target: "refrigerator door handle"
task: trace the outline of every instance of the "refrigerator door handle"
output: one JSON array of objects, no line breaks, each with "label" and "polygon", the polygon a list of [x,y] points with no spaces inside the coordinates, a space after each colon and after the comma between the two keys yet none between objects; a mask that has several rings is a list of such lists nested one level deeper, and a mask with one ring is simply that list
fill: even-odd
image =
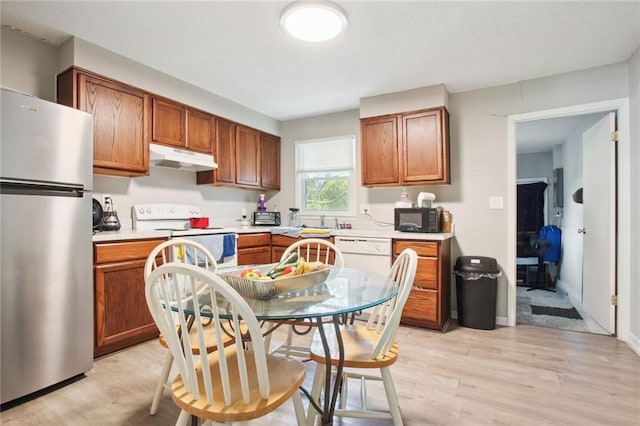
[{"label": "refrigerator door handle", "polygon": [[7,178],[0,178],[0,193],[6,194],[25,195],[61,196],[72,197],[76,197],[80,198],[84,196],[85,191],[82,185],[66,184],[61,184],[49,182],[32,181]]}]

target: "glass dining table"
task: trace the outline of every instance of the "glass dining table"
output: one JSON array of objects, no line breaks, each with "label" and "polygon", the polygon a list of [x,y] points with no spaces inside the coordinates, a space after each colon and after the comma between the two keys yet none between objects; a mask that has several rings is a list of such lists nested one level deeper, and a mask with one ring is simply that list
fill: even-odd
[{"label": "glass dining table", "polygon": [[[333,371],[338,379],[342,376],[344,357],[344,348],[338,328],[348,314],[370,308],[388,301],[397,294],[397,286],[386,276],[363,270],[342,267],[338,268],[334,267],[325,280],[311,287],[300,290],[279,294],[267,299],[244,298],[258,319],[276,325],[266,329],[266,333],[272,332],[277,326],[291,320],[308,319],[315,322],[325,351],[326,365],[331,365],[330,343],[338,349],[338,362]],[[322,416],[322,425],[333,425],[333,415],[340,386],[340,380],[332,381],[332,368],[326,368],[325,388],[324,401],[319,404],[310,398],[309,401]],[[335,329],[336,342],[328,342],[323,328],[331,324]],[[309,398],[309,393],[306,389],[300,388]],[[206,316],[207,312],[201,312],[201,316]],[[188,308],[185,313],[189,313]]]}]

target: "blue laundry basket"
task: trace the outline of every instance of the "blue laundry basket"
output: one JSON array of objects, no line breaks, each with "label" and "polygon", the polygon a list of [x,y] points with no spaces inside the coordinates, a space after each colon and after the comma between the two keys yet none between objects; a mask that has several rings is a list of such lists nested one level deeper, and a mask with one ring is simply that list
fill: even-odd
[{"label": "blue laundry basket", "polygon": [[546,239],[549,243],[548,249],[544,252],[543,256],[543,260],[549,262],[558,262],[560,258],[561,246],[561,230],[557,226],[553,225],[548,225],[541,228],[539,233],[540,237]]}]

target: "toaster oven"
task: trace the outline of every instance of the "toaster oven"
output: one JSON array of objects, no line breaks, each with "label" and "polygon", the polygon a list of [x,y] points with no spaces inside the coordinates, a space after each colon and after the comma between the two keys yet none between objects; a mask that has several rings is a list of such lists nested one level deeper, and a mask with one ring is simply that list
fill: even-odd
[{"label": "toaster oven", "polygon": [[277,211],[254,211],[252,215],[252,226],[280,226],[281,222],[281,213]]}]

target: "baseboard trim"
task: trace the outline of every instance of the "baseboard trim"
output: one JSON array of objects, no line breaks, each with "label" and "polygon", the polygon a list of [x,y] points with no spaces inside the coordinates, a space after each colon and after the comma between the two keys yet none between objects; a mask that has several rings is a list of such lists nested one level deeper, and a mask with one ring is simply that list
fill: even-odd
[{"label": "baseboard trim", "polygon": [[626,337],[625,342],[630,348],[636,352],[636,354],[640,356],[640,338],[631,333],[629,333]]}]

